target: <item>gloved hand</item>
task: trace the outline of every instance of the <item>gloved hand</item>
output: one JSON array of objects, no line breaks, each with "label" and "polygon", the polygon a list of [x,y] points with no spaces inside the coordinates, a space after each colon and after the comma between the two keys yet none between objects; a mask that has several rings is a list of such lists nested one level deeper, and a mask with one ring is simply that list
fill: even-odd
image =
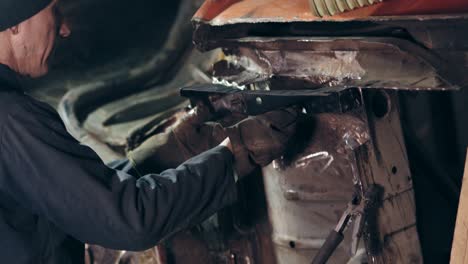
[{"label": "gloved hand", "polygon": [[[213,118],[206,106],[199,105],[188,113],[184,119],[169,132],[152,136],[139,147],[128,154],[129,159],[135,163],[138,170],[143,174],[159,172],[166,169],[176,167],[188,159],[220,144],[226,137],[230,138],[235,159],[235,169],[240,177],[252,172],[258,165],[263,166],[269,164],[272,160],[281,156],[295,131],[298,112],[292,108],[274,111],[259,116],[251,117],[241,121],[234,125],[225,127],[220,123],[206,122]],[[233,123],[244,118],[231,116],[223,119],[221,123],[227,124]]]},{"label": "gloved hand", "polygon": [[235,157],[235,167],[236,171],[240,177],[244,176],[250,173],[258,166],[266,166],[275,159],[279,158],[285,151],[296,131],[296,127],[298,115],[298,111],[293,107],[269,112],[262,115],[250,117],[233,126],[225,128],[218,124],[214,130],[214,135],[218,140],[229,136],[233,149],[233,153]]},{"label": "gloved hand", "polygon": [[205,105],[201,104],[192,109],[179,121],[175,124],[169,132],[156,134],[152,136],[145,141],[138,147],[127,154],[127,156],[134,164],[141,174],[153,173],[157,173],[170,168],[174,168],[190,158],[219,144],[223,140],[212,137],[214,127],[206,122],[213,118],[213,116]]}]

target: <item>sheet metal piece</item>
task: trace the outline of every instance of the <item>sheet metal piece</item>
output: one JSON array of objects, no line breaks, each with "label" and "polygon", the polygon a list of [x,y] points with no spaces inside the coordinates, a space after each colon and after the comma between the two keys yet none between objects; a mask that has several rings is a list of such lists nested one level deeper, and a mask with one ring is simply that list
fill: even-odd
[{"label": "sheet metal piece", "polygon": [[[209,21],[201,20],[195,20],[194,42],[199,50],[205,50],[232,45],[242,46],[241,40],[248,40],[257,39],[255,46],[262,41],[269,45],[276,40],[280,44],[285,44],[282,39],[293,38],[306,40],[310,38],[323,39],[323,41],[339,41],[348,38],[357,40],[359,37],[363,40],[367,38],[371,41],[378,38],[389,40],[388,46],[381,42],[382,59],[375,53],[373,59],[382,66],[388,60],[392,61],[393,56],[388,53],[395,52],[394,57],[401,59],[400,67],[409,67],[410,71],[404,69],[398,79],[405,78],[411,70],[419,67],[418,62],[434,69],[439,76],[425,76],[424,80],[415,78],[408,80],[417,86],[417,82],[433,82],[428,86],[436,86],[441,82],[445,82],[454,87],[465,87],[468,83],[468,77],[465,73],[468,69],[467,63],[468,39],[465,33],[468,26],[468,14],[447,14],[416,16],[393,16],[389,17],[377,16],[359,18],[355,17],[348,20],[296,20],[292,18],[272,20],[241,20],[245,17],[239,17],[228,22],[216,24],[214,19]],[[351,42],[336,51],[356,51],[356,47],[363,47],[358,43]],[[256,74],[259,79],[269,72],[255,71],[248,71],[250,76],[244,74],[243,78],[253,79]],[[307,50],[307,45],[303,42],[297,41],[296,50]],[[414,57],[410,61],[406,61],[405,56]],[[396,65],[390,64],[387,70],[391,70]],[[378,65],[369,69],[383,69]],[[363,48],[361,55],[370,51]],[[457,11],[466,12],[461,6]],[[245,2],[242,1],[232,7],[240,5]],[[468,1],[463,4],[468,6]],[[391,82],[386,84],[392,86]],[[246,17],[251,18],[250,14]]]},{"label": "sheet metal piece", "polygon": [[181,95],[196,101],[201,101],[210,106],[215,113],[220,114],[232,113],[250,115],[259,115],[277,109],[294,105],[302,105],[308,113],[336,112],[341,113],[346,112],[361,106],[360,95],[358,89],[345,89],[347,88],[335,89],[327,88],[312,90],[281,90],[263,91],[241,90],[222,85],[198,85],[187,87],[181,89]]},{"label": "sheet metal piece", "polygon": [[[282,80],[301,82],[302,86],[309,88],[332,87],[349,87],[395,89],[408,90],[455,90],[467,84],[466,78],[461,71],[449,67],[447,63],[435,54],[409,41],[395,38],[364,38],[358,37],[336,38],[260,38],[253,37],[234,40],[226,40],[218,43],[228,55],[224,64],[219,64],[215,71],[215,75],[225,80],[243,85],[256,82],[269,81],[271,90],[280,89],[284,84]],[[232,69],[236,69],[237,73],[233,75]]]}]

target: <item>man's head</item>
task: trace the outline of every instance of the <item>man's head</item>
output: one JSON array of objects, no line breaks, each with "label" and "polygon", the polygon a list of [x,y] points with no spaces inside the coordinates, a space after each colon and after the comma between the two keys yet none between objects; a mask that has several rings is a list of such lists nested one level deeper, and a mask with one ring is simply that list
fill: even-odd
[{"label": "man's head", "polygon": [[57,4],[57,0],[53,0],[44,8],[37,13],[16,25],[10,27],[0,33],[0,49],[3,53],[0,51],[0,63],[4,63],[17,72],[25,76],[36,77],[42,76],[48,72],[48,59],[54,47],[55,41],[57,36],[64,37],[68,37],[71,33],[70,29],[63,19]]}]

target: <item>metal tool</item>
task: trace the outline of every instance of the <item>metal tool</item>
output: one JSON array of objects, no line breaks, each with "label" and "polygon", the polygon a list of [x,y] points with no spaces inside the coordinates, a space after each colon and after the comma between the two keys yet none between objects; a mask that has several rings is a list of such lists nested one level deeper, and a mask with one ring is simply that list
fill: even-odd
[{"label": "metal tool", "polygon": [[205,84],[181,88],[180,92],[181,96],[187,97],[194,101],[201,101],[212,108],[213,113],[226,113],[226,112],[250,115],[257,115],[281,108],[296,105],[302,105],[310,114],[328,112],[342,113],[354,109],[362,104],[359,90],[355,88],[344,88],[330,87],[312,90],[242,90],[227,86],[216,84]]},{"label": "metal tool", "polygon": [[344,239],[344,233],[352,221],[355,223],[353,232],[352,243],[352,253],[355,254],[359,246],[359,242],[363,236],[366,241],[367,254],[373,256],[378,254],[381,248],[380,245],[377,224],[377,209],[381,206],[383,193],[383,188],[379,185],[374,184],[369,187],[364,195],[355,194],[352,200],[348,204],[347,208],[341,217],[336,227],[331,231],[322,247],[314,258],[311,264],[322,264],[326,263],[333,253]]}]

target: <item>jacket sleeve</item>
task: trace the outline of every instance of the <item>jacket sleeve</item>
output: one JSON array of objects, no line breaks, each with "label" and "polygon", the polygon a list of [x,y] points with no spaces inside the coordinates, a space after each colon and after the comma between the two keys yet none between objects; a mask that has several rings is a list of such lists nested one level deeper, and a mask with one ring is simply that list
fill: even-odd
[{"label": "jacket sleeve", "polygon": [[170,169],[158,174],[150,174],[139,177],[132,175],[132,170],[115,170],[107,167],[91,149],[81,145],[67,133],[58,115],[53,110],[35,102],[25,106],[20,106],[9,114],[1,128],[1,163],[0,188],[27,209],[42,217],[46,218],[70,235],[83,242],[96,244],[115,249],[138,250],[149,248],[173,233],[205,219],[223,207],[235,201],[236,191],[232,165],[233,156],[226,147],[217,147],[193,158],[174,169]]}]

